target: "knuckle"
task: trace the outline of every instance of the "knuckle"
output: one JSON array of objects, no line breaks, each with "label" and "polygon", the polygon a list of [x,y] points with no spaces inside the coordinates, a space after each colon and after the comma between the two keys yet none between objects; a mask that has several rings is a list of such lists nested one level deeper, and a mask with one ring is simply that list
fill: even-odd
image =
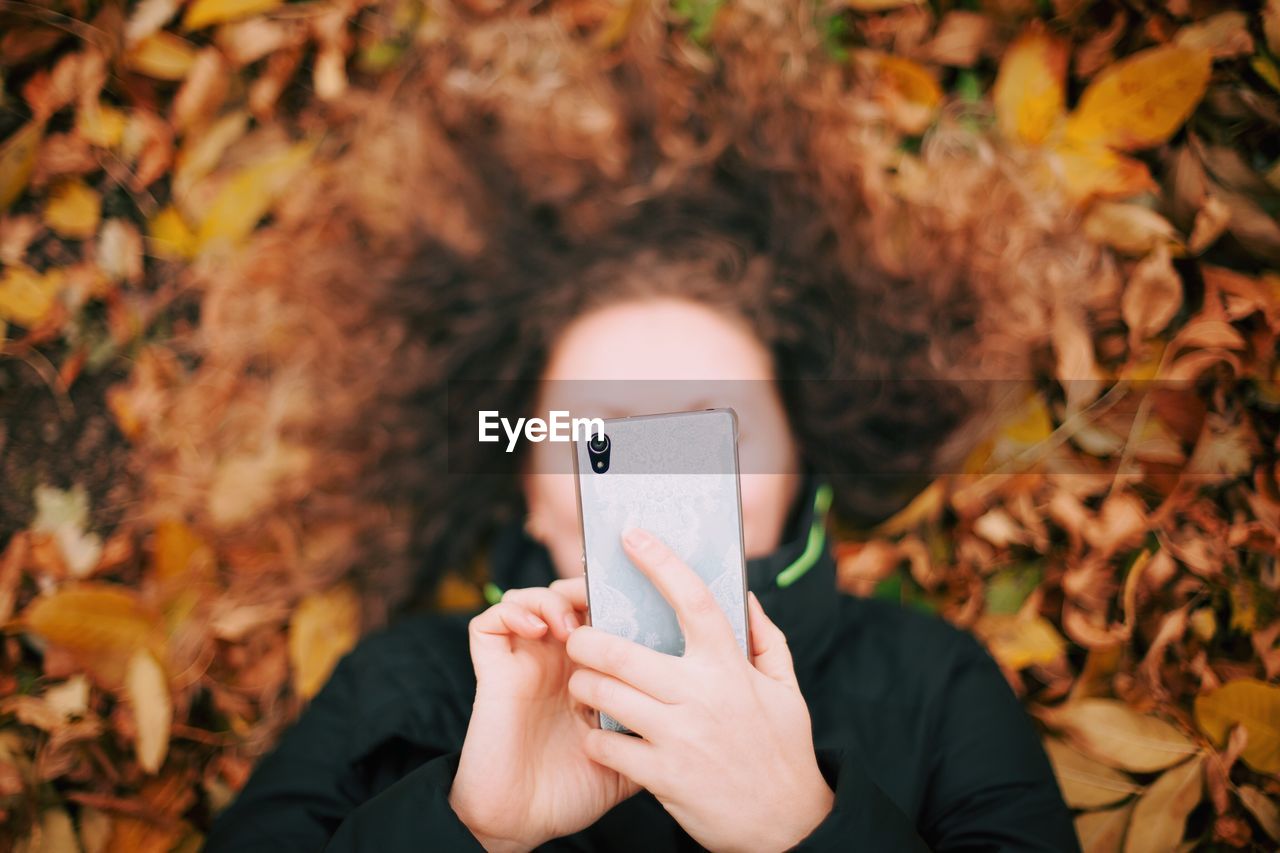
[{"label": "knuckle", "polygon": [[686,599],[687,605],[691,612],[697,614],[708,614],[718,610],[719,606],[713,594],[704,586],[699,586],[690,591]]}]

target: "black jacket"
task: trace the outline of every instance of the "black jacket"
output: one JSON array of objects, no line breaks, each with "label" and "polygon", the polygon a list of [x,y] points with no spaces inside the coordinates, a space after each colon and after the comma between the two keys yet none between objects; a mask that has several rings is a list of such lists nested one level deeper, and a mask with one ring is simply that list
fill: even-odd
[{"label": "black jacket", "polygon": [[[819,765],[835,793],[835,808],[798,850],[1077,851],[1073,824],[1034,728],[997,667],[974,638],[927,614],[839,593],[823,527],[829,489],[810,489],[792,516],[788,540],[773,554],[749,563],[749,586],[788,638],[800,684],[810,710]],[[477,850],[481,849],[446,801],[468,723],[476,683],[468,651],[467,614],[410,616],[364,638],[336,667],[328,683],[257,768],[238,797],[217,819],[207,841],[207,851],[370,851]],[[641,791],[582,832],[550,842],[542,850],[647,851],[701,849],[647,792]],[[555,577],[546,551],[513,526],[495,543],[490,573],[502,588],[544,585]]]}]

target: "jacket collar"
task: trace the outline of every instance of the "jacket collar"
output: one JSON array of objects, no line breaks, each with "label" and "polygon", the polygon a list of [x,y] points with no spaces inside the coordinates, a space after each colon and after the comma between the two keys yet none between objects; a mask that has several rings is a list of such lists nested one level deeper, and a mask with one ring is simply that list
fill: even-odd
[{"label": "jacket collar", "polygon": [[[839,600],[835,585],[835,562],[827,543],[826,519],[832,498],[831,487],[810,474],[806,479],[786,527],[782,542],[772,553],[747,560],[748,587],[756,593],[764,610],[786,635],[798,672],[816,665],[834,636]],[[490,604],[499,599],[505,589],[547,585],[557,577],[548,550],[526,534],[518,520],[500,529],[489,553],[490,582],[485,585],[485,595]]]}]

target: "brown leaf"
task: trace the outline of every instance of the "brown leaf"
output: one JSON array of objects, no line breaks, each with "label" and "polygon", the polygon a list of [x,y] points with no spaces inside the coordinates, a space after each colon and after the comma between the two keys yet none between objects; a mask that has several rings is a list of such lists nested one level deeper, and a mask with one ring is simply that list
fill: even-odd
[{"label": "brown leaf", "polygon": [[1047,725],[1061,732],[1070,744],[1096,760],[1112,767],[1142,773],[1158,771],[1173,766],[1199,751],[1193,742],[1172,725],[1157,718],[1139,713],[1121,701],[1101,698],[1088,698],[1041,710],[1041,714]]},{"label": "brown leaf", "polygon": [[1121,853],[1124,836],[1131,820],[1134,804],[1131,803],[1120,808],[1104,811],[1082,813],[1075,820],[1075,825],[1083,853]]},{"label": "brown leaf", "polygon": [[1207,50],[1216,59],[1252,54],[1254,48],[1253,39],[1248,30],[1248,17],[1244,12],[1230,11],[1217,14],[1180,29],[1174,39],[1174,43],[1181,46]]},{"label": "brown leaf", "polygon": [[1167,771],[1154,782],[1136,803],[1124,849],[1126,853],[1165,853],[1178,847],[1184,836],[1187,817],[1203,797],[1202,757],[1198,756],[1192,760]]},{"label": "brown leaf", "polygon": [[1122,296],[1121,309],[1124,320],[1130,331],[1130,346],[1136,349],[1142,342],[1165,329],[1182,305],[1182,283],[1172,265],[1167,246],[1161,245],[1134,266]]},{"label": "brown leaf", "polygon": [[1259,789],[1250,785],[1242,785],[1237,789],[1237,793],[1243,805],[1254,817],[1273,841],[1280,842],[1280,806]]},{"label": "brown leaf", "polygon": [[148,773],[157,773],[168,750],[173,712],[168,680],[163,668],[150,651],[139,647],[128,661],[125,677],[125,688],[135,720],[135,750],[139,766]]},{"label": "brown leaf", "polygon": [[1126,775],[1090,758],[1057,739],[1047,738],[1044,743],[1067,805],[1074,809],[1094,809],[1115,804],[1143,790]]}]

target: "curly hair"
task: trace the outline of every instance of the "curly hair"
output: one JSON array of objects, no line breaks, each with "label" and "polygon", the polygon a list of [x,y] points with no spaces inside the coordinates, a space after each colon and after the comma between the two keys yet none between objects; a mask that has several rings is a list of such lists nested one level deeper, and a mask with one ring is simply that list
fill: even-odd
[{"label": "curly hair", "polygon": [[[449,415],[483,408],[528,413],[533,405],[532,392],[558,336],[576,317],[613,303],[663,296],[687,298],[745,321],[769,350],[785,407],[805,463],[833,483],[839,517],[863,525],[888,516],[915,493],[974,404],[956,385],[940,383],[928,351],[937,326],[919,291],[877,276],[870,266],[850,269],[843,263],[829,219],[797,181],[746,168],[728,152],[681,187],[639,201],[585,228],[558,220],[554,207],[528,202],[503,172],[502,159],[481,156],[483,183],[496,202],[484,207],[492,225],[484,252],[466,258],[436,240],[423,239],[393,291],[412,302],[411,313],[438,372],[416,401],[426,419],[422,433],[439,437],[463,426],[449,423]],[[524,512],[516,477],[466,476],[477,461],[449,456],[469,450],[435,440],[414,463],[434,472],[417,506],[415,552],[424,558],[415,599],[432,589],[446,568],[461,565],[495,526]],[[966,329],[964,304],[947,305],[948,336],[960,341]]]}]

